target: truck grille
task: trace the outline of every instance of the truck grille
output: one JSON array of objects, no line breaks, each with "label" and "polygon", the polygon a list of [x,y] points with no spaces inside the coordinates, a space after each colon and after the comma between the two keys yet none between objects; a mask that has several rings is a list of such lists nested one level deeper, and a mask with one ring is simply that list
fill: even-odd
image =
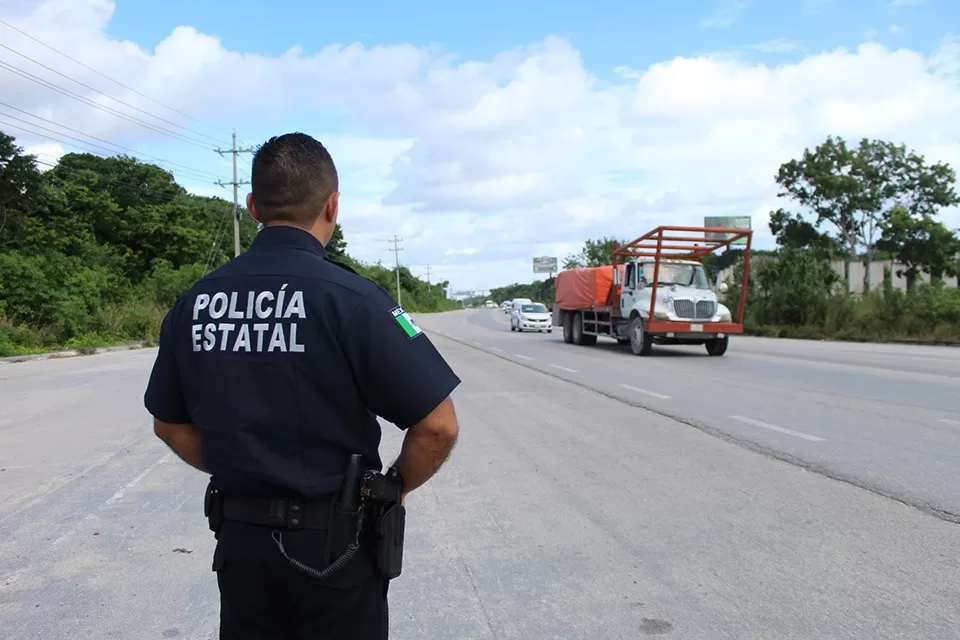
[{"label": "truck grille", "polygon": [[716,311],[716,303],[709,300],[702,300],[695,303],[691,300],[681,299],[674,299],[674,309],[677,317],[688,319],[708,319],[713,317]]}]

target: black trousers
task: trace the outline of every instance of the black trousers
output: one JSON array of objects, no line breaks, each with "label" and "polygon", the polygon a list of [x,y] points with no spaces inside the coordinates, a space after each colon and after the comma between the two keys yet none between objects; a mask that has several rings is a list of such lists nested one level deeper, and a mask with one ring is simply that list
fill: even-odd
[{"label": "black trousers", "polygon": [[[388,636],[387,580],[375,574],[372,560],[364,546],[345,567],[322,582],[318,581],[290,566],[280,553],[271,537],[272,527],[228,521],[220,529],[213,562],[221,595],[220,640],[386,640]],[[328,545],[328,530],[281,530],[287,555],[321,570],[346,547],[347,534],[334,533],[332,543]]]}]

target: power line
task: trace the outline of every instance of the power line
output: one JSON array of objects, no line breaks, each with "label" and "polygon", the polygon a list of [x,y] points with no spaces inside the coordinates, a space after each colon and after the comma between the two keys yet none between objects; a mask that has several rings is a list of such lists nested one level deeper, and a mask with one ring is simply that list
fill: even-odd
[{"label": "power line", "polygon": [[[0,119],[0,124],[10,128],[17,129],[23,132],[37,136],[43,139],[61,144],[68,147],[72,147],[81,151],[87,153],[101,157],[105,157],[94,150],[87,147],[95,147],[101,149],[108,154],[107,157],[117,156],[114,150],[108,149],[92,143],[80,140],[87,146],[83,146],[69,142],[63,138],[77,139],[55,131],[56,135],[45,134],[23,126]],[[210,180],[209,177],[203,176],[187,176],[206,182]]]},{"label": "power line", "polygon": [[208,139],[213,142],[219,142],[218,139],[203,133],[194,131],[175,122],[163,118],[120,99],[112,96],[92,86],[78,80],[64,73],[10,47],[0,43],[0,47],[9,51],[78,85],[146,115],[189,132]]},{"label": "power line", "polygon": [[393,248],[389,250],[395,253],[396,275],[397,305],[402,307],[400,280],[400,273],[399,252],[403,250],[399,243],[403,240],[394,234],[393,238],[385,241],[393,244]]},{"label": "power line", "polygon": [[249,181],[238,182],[238,155],[241,153],[254,153],[254,148],[238,148],[236,131],[232,132],[232,144],[231,149],[227,150],[216,149],[215,151],[222,156],[226,153],[231,153],[233,161],[233,182],[227,182],[219,181],[216,183],[223,187],[229,184],[233,186],[234,206],[234,255],[239,257],[240,251],[240,241],[239,226],[240,216],[238,187],[242,184],[250,184]]},{"label": "power line", "polygon": [[208,127],[226,134],[230,132],[210,124],[188,114],[163,103],[148,95],[113,78],[48,44],[4,20],[0,19],[0,23],[28,38],[48,49],[60,55],[114,83],[171,111]]},{"label": "power line", "polygon": [[431,268],[430,264],[425,266],[426,275],[428,286],[430,285],[430,280]]},{"label": "power line", "polygon": [[[1,101],[0,105],[28,115],[35,119],[50,123],[55,126],[104,143],[139,156],[179,167],[194,174],[199,179],[209,180],[219,178],[216,174],[164,159],[160,157],[136,151],[136,150],[84,132],[28,112]],[[100,146],[51,129],[7,113],[0,112],[1,115],[49,132],[95,147],[102,149],[107,152],[116,155],[118,151]],[[42,133],[30,132],[42,137]],[[18,125],[9,125],[16,127]]]},{"label": "power line", "polygon": [[115,116],[150,130],[198,147],[207,150],[211,149],[206,143],[198,142],[177,132],[166,129],[106,106],[98,104],[87,98],[21,69],[8,63],[0,61],[0,67],[12,72],[33,82],[79,101],[87,105]]}]

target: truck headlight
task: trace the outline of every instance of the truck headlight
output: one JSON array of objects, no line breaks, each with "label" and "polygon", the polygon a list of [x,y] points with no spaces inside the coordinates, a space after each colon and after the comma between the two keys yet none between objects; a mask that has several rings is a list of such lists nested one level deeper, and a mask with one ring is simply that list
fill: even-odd
[{"label": "truck headlight", "polygon": [[654,318],[664,320],[668,319],[668,311],[663,308],[655,308],[654,313]]},{"label": "truck headlight", "polygon": [[724,305],[720,304],[718,307],[718,322],[732,322],[732,316],[730,310]]}]

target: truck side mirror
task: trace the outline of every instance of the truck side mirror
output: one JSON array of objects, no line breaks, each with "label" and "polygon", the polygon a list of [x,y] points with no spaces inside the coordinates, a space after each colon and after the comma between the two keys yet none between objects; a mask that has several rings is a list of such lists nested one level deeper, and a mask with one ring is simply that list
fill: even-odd
[{"label": "truck side mirror", "polygon": [[721,282],[718,288],[718,289],[721,294],[726,293],[729,289],[729,287],[726,282]]}]

